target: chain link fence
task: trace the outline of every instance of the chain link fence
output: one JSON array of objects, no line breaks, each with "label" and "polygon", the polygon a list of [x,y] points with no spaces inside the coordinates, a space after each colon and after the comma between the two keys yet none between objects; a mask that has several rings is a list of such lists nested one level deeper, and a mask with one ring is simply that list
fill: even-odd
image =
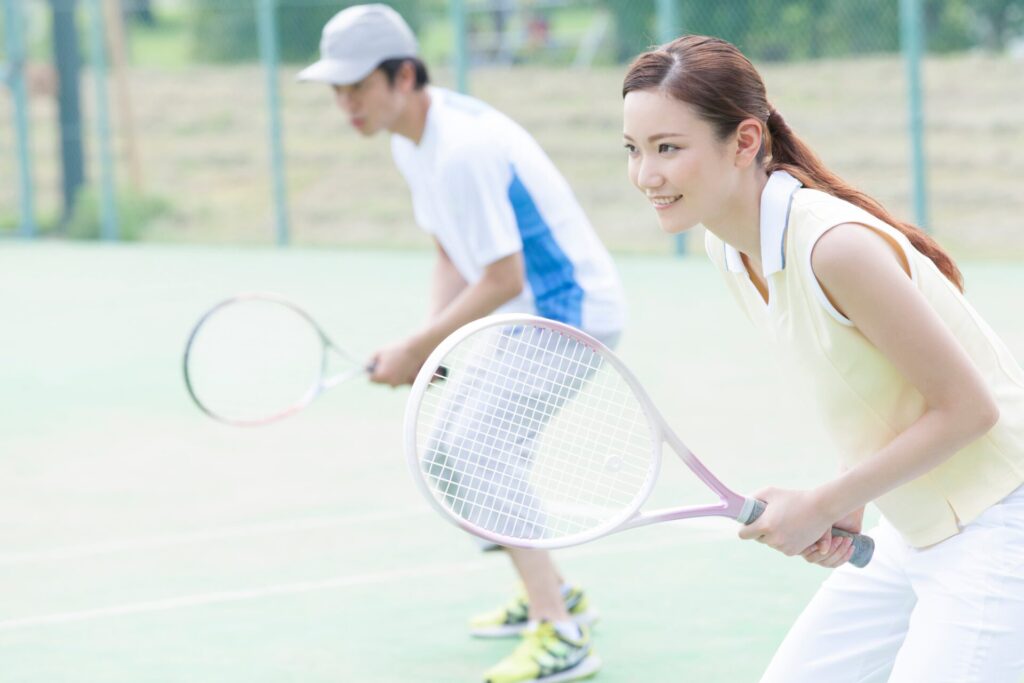
[{"label": "chain link fence", "polygon": [[[350,129],[326,86],[296,83],[298,69],[316,58],[320,27],[346,3],[317,0],[0,0],[3,11],[0,104],[0,235],[108,236],[166,242],[269,243],[281,238],[297,244],[401,247],[427,244],[414,224],[407,190],[390,160],[386,135],[366,140]],[[513,117],[533,133],[566,175],[603,238],[619,251],[666,251],[671,247],[648,208],[626,179],[621,141],[621,82],[625,61],[666,36],[688,31],[720,36],[737,44],[762,69],[772,102],[837,172],[876,196],[900,216],[915,217],[907,70],[902,52],[900,4],[919,1],[926,53],[923,65],[923,137],[929,228],[953,250],[970,255],[1024,255],[1024,191],[1024,116],[1019,107],[1024,78],[1024,0],[676,0],[401,0],[392,3],[416,30],[434,84],[454,88],[460,84]],[[104,232],[105,207],[116,215],[116,230]]]}]

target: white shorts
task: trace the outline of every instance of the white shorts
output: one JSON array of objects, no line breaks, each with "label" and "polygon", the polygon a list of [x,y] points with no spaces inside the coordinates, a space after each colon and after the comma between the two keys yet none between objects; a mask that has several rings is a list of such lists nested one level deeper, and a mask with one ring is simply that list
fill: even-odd
[{"label": "white shorts", "polygon": [[923,550],[910,546],[886,520],[869,533],[878,543],[871,563],[862,570],[846,565],[833,571],[794,625],[761,679],[761,683],[1019,683],[1024,675],[1024,487],[1019,488],[963,528],[959,534]]}]

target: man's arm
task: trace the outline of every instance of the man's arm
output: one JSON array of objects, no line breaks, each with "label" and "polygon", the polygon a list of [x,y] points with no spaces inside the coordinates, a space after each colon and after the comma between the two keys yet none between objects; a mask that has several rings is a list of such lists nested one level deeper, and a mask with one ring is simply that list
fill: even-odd
[{"label": "man's arm", "polygon": [[[457,238],[480,264],[486,264],[479,280],[455,293],[448,267],[454,268],[446,254],[439,253],[440,260],[436,266],[432,304],[435,313],[425,325],[401,343],[378,352],[373,359],[374,368],[370,380],[395,386],[412,382],[426,358],[441,341],[460,326],[489,314],[521,293],[524,287],[525,273],[521,241],[514,209],[508,196],[511,168],[508,158],[492,141],[481,139],[474,144],[463,144],[446,155],[444,165],[437,170],[445,196],[441,198],[452,211],[451,219],[458,228]],[[445,306],[438,305],[451,295]]]},{"label": "man's arm", "polygon": [[444,248],[435,238],[437,253],[432,280],[429,313],[429,320],[433,320],[442,311],[468,286],[466,282],[458,272]]},{"label": "man's arm", "polygon": [[[483,275],[479,281],[464,288],[421,329],[399,344],[382,350],[376,354],[373,360],[374,369],[370,377],[371,381],[388,384],[394,386],[411,383],[427,357],[440,342],[456,329],[469,322],[489,314],[521,293],[524,286],[524,266],[521,252],[515,252],[486,266]],[[439,283],[435,278],[435,295]]]}]

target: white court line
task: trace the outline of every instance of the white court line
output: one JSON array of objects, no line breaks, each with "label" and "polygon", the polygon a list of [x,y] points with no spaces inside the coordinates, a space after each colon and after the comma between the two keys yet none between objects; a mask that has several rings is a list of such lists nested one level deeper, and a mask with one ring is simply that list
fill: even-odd
[{"label": "white court line", "polygon": [[[342,515],[258,524],[231,526],[178,534],[115,540],[42,550],[7,553],[0,553],[0,566],[79,559],[136,550],[149,550],[217,540],[254,537],[379,522],[395,521],[434,514],[428,506],[416,506],[397,510],[348,515]],[[718,522],[713,517],[687,519],[685,524],[694,528],[705,528]]]},{"label": "white court line", "polygon": [[98,543],[68,546],[45,550],[11,553],[0,553],[0,566],[47,561],[76,559],[133,550],[144,550],[177,546],[214,540],[251,537],[369,523],[398,520],[432,514],[427,506],[416,506],[393,511],[311,518],[261,524],[232,526],[179,534],[107,541]]},{"label": "white court line", "polygon": [[[276,596],[302,594],[327,590],[429,577],[471,573],[493,568],[492,562],[479,561],[425,566],[406,569],[338,577],[321,580],[272,585],[254,589],[205,593],[84,610],[11,619],[0,621],[0,631],[12,631],[32,627],[98,620],[136,614],[149,613],[194,607],[259,600]],[[693,533],[673,535],[670,539],[623,544],[594,546],[559,551],[561,555],[573,557],[608,556],[640,553],[676,545],[684,545],[695,537]],[[735,536],[730,532],[723,533],[704,525],[699,525],[701,539]]]},{"label": "white court line", "polygon": [[183,608],[254,600],[283,595],[307,593],[328,589],[385,582],[427,576],[475,571],[484,567],[483,562],[461,565],[445,565],[333,578],[324,580],[281,584],[248,590],[232,591],[198,594],[71,612],[59,613],[0,621],[0,631],[21,629],[25,627],[87,621],[133,614],[157,612]]}]

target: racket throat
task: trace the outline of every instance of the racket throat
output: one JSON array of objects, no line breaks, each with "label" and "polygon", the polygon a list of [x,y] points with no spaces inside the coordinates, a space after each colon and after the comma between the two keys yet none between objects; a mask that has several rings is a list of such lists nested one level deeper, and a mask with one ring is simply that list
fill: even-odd
[{"label": "racket throat", "polygon": [[341,371],[322,380],[320,386],[320,390],[326,390],[343,383],[358,376],[368,374],[370,368],[360,367],[355,367]]},{"label": "racket throat", "polygon": [[644,513],[639,512],[629,520],[622,524],[619,530],[630,529],[656,523],[700,517],[719,516],[733,517],[735,515],[730,513],[729,506],[725,503],[717,505],[704,505],[662,509]]}]

